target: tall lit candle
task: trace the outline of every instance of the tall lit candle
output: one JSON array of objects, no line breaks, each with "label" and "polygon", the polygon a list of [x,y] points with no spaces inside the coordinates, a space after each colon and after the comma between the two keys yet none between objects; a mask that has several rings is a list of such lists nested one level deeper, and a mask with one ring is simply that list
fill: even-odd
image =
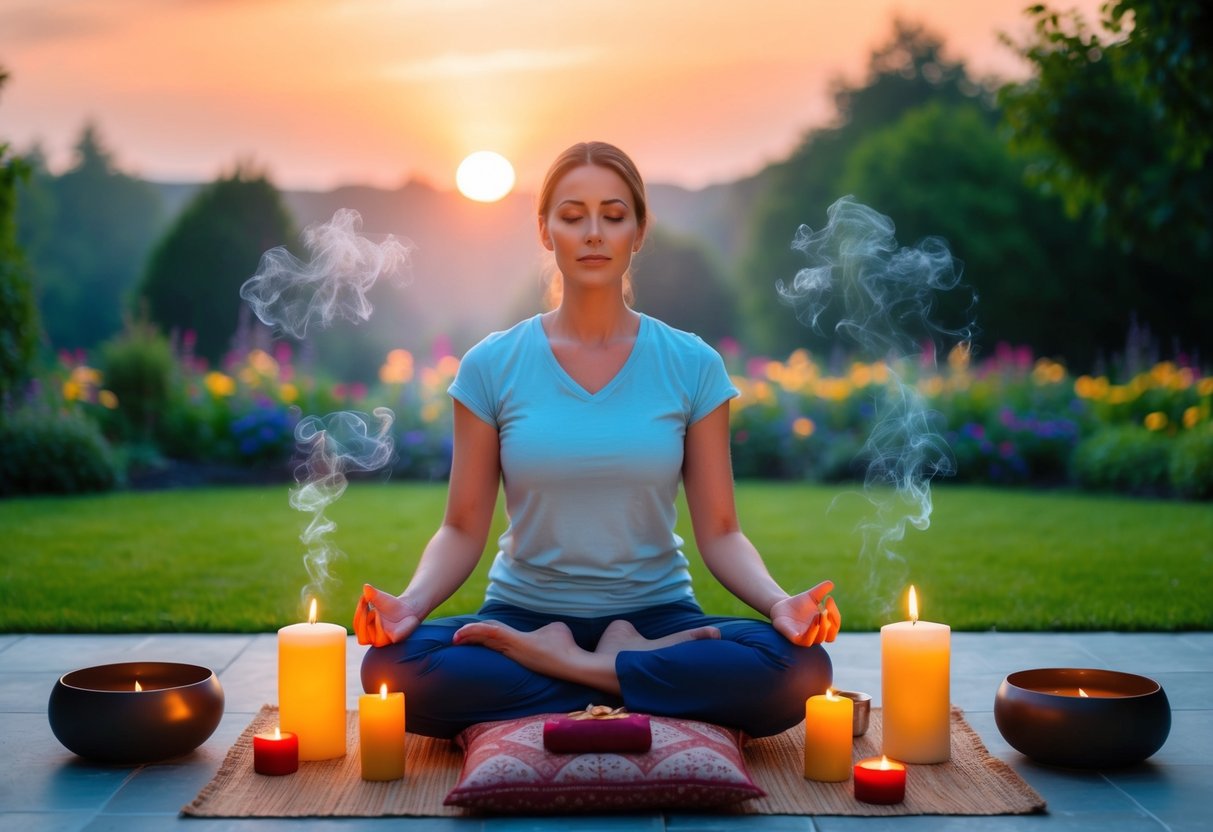
[{"label": "tall lit candle", "polygon": [[359,726],[361,778],[370,781],[384,781],[400,779],[404,776],[405,754],[405,698],[402,692],[387,692],[387,684],[382,684],[378,694],[361,695],[359,702]]},{"label": "tall lit candle", "polygon": [[806,702],[804,762],[804,778],[824,782],[842,782],[850,778],[852,770],[853,714],[853,703],[851,699],[835,695],[832,690],[827,690],[826,694],[812,696]]},{"label": "tall lit candle", "polygon": [[916,590],[911,586],[909,592],[910,620],[886,625],[881,628],[883,754],[902,762],[925,764],[944,762],[950,758],[950,626],[919,620]]},{"label": "tall lit candle", "polygon": [[278,647],[279,669],[278,686],[281,729],[297,734],[299,741],[299,759],[305,761],[331,759],[346,754],[346,652],[347,632],[343,626],[316,621],[316,602],[312,599],[308,622],[285,626],[278,631]]}]

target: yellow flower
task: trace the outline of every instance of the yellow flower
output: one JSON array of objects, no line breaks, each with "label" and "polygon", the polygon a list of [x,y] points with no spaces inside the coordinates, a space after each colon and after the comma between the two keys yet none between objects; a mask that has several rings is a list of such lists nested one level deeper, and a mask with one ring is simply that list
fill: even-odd
[{"label": "yellow flower", "polygon": [[850,380],[854,387],[859,388],[865,387],[872,383],[874,376],[871,366],[857,362],[852,364],[850,372]]},{"label": "yellow flower", "polygon": [[204,381],[206,388],[211,395],[218,398],[232,396],[235,392],[236,387],[234,379],[224,373],[217,371],[211,371],[206,374]]},{"label": "yellow flower", "polygon": [[429,402],[422,406],[420,415],[423,421],[427,423],[432,423],[437,421],[441,415],[442,411],[442,406],[437,402]]},{"label": "yellow flower", "polygon": [[72,380],[76,382],[83,387],[95,386],[99,384],[101,380],[101,375],[99,371],[93,368],[83,365],[79,365],[73,368],[71,375]]},{"label": "yellow flower", "polygon": [[81,397],[82,389],[79,383],[71,379],[69,379],[62,384],[62,394],[64,399],[68,401],[76,401]]},{"label": "yellow flower", "polygon": [[107,409],[114,410],[119,405],[118,398],[113,392],[107,389],[103,389],[98,392],[98,402]]},{"label": "yellow flower", "polygon": [[413,378],[415,368],[412,354],[404,349],[393,349],[387,354],[385,362],[379,369],[379,379],[385,384],[405,384]]},{"label": "yellow flower", "polygon": [[1164,429],[1168,423],[1168,419],[1165,413],[1159,411],[1155,411],[1146,415],[1143,421],[1146,428],[1152,431],[1158,431]]},{"label": "yellow flower", "polygon": [[297,401],[299,393],[298,389],[296,385],[288,382],[282,384],[279,388],[279,398],[284,402],[289,404]]},{"label": "yellow flower", "polygon": [[945,383],[942,377],[936,375],[921,379],[918,383],[918,388],[923,395],[929,397],[936,397],[942,394],[945,387]]},{"label": "yellow flower", "polygon": [[812,435],[815,430],[815,424],[810,418],[804,417],[799,417],[793,421],[792,426],[793,433],[797,436],[802,438],[806,438]]},{"label": "yellow flower", "polygon": [[1108,395],[1109,383],[1106,377],[1093,378],[1088,375],[1082,375],[1076,379],[1074,385],[1075,393],[1079,398],[1094,400],[1101,400]]},{"label": "yellow flower", "polygon": [[1048,384],[1060,383],[1065,377],[1065,369],[1063,365],[1046,358],[1041,358],[1035,363],[1032,374],[1033,380],[1039,387]]},{"label": "yellow flower", "polygon": [[952,370],[958,372],[963,372],[969,367],[971,356],[970,344],[967,342],[960,342],[952,348],[948,355],[947,361]]},{"label": "yellow flower", "polygon": [[1196,406],[1190,406],[1184,410],[1182,417],[1182,423],[1185,428],[1190,429],[1194,427],[1199,422],[1200,416],[1200,408]]},{"label": "yellow flower", "polygon": [[1197,384],[1197,393],[1201,396],[1206,396],[1213,395],[1213,377],[1204,377]]},{"label": "yellow flower", "polygon": [[247,359],[248,364],[257,372],[266,376],[273,377],[277,375],[278,369],[278,364],[276,360],[262,349],[254,349],[248,354]]},{"label": "yellow flower", "polygon": [[460,362],[458,358],[452,355],[447,355],[440,358],[436,366],[436,369],[440,375],[449,378],[453,378],[456,374],[460,366]]}]

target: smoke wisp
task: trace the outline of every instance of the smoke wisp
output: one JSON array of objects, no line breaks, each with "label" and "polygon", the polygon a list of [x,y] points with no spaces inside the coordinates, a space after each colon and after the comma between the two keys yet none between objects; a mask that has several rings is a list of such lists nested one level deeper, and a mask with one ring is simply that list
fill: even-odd
[{"label": "smoke wisp", "polygon": [[368,414],[352,411],[335,412],[323,417],[309,415],[299,422],[295,431],[296,442],[307,457],[294,469],[297,487],[291,490],[290,506],[313,516],[299,538],[308,549],[303,558],[310,582],[301,591],[301,600],[305,605],[309,597],[320,594],[332,579],[331,564],[343,554],[327,537],[337,526],[325,514],[326,509],[343,494],[348,484],[347,473],[354,471],[369,472],[379,470],[391,461],[394,451],[391,429],[395,416],[389,408],[381,407]]},{"label": "smoke wisp", "polygon": [[302,261],[283,246],[263,253],[257,272],[242,285],[240,295],[263,323],[298,339],[303,339],[311,327],[326,328],[338,319],[356,323],[368,321],[374,308],[367,295],[378,280],[385,279],[404,286],[411,280],[411,257],[413,242],[390,235],[380,242],[374,242],[361,233],[362,218],[356,210],[343,208],[337,211],[329,222],[311,225],[302,233],[302,243],[311,255],[308,261]]},{"label": "smoke wisp", "polygon": [[[889,597],[878,585],[902,578],[887,567],[896,563],[904,573],[905,563],[895,548],[910,525],[919,530],[928,529],[933,506],[930,485],[934,477],[955,474],[954,458],[942,434],[941,414],[928,408],[917,388],[904,380],[897,369],[913,354],[930,363],[940,351],[971,339],[976,329],[971,315],[977,298],[961,282],[962,268],[942,239],[932,236],[909,248],[898,244],[892,219],[846,196],[829,206],[826,226],[816,231],[802,224],[791,245],[809,261],[788,286],[781,281],[776,285],[781,298],[794,308],[798,320],[823,336],[829,327],[850,342],[869,360],[882,360],[890,367],[890,379],[861,455],[867,461],[864,495],[875,509],[875,516],[861,524],[862,543],[861,556],[868,560],[875,597]],[[960,323],[949,327],[939,321],[939,300],[948,292],[964,293]]]}]

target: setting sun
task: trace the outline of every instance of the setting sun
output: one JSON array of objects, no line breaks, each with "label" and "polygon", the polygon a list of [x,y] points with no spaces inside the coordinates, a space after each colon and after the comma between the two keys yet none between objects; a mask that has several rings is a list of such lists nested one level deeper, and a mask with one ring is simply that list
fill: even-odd
[{"label": "setting sun", "polygon": [[462,161],[456,172],[456,183],[460,192],[470,199],[482,202],[494,202],[509,194],[515,183],[515,172],[510,162],[499,154],[489,151],[479,151],[471,154]]}]

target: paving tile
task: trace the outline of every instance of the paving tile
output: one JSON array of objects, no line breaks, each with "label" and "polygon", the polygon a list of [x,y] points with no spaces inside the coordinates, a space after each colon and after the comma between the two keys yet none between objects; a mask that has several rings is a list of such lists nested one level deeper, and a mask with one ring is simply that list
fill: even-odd
[{"label": "paving tile", "polygon": [[483,820],[482,832],[661,832],[665,829],[662,815],[639,815],[566,816],[558,817],[513,817],[487,818]]},{"label": "paving tile", "polygon": [[[215,772],[230,746],[260,706],[276,700],[276,636],[272,633],[242,636],[185,634],[92,636],[0,635],[0,757],[7,764],[0,780],[0,829],[145,832],[180,829],[196,832],[241,832],[402,830],[406,832],[726,832],[787,832],[957,830],[1012,832],[1110,829],[1185,832],[1208,828],[1208,785],[1213,779],[1208,750],[1213,741],[1213,633],[1153,634],[1093,633],[988,633],[953,633],[953,698],[993,754],[1004,760],[1048,801],[1049,813],[1035,816],[956,817],[936,816],[886,818],[700,815],[683,813],[561,818],[185,819],[176,813]],[[92,765],[72,756],[54,738],[45,717],[46,700],[55,678],[67,670],[106,662],[153,658],[179,661],[182,656],[217,669],[226,694],[225,716],[214,736],[193,754],[161,764],[130,768]],[[1015,670],[1046,666],[1096,666],[1142,673],[1163,683],[1172,705],[1173,725],[1167,744],[1146,764],[1105,774],[1057,769],[1034,764],[1003,741],[992,718],[993,697],[1003,676]],[[839,686],[869,692],[879,704],[879,633],[844,634],[830,649]],[[348,705],[356,708],[363,648],[351,638],[347,650]]]},{"label": "paving tile", "polygon": [[1107,832],[1166,832],[1165,828],[1156,820],[1143,813],[1128,817],[1121,813],[1105,813],[1085,815],[1046,814],[1028,815],[968,816],[905,816],[890,818],[852,817],[815,817],[818,832]]},{"label": "paving tile", "polygon": [[760,816],[680,815],[672,814],[666,816],[665,825],[666,832],[815,832],[816,826],[813,819],[807,816],[774,815]]},{"label": "paving tile", "polygon": [[1213,764],[1191,765],[1145,766],[1106,775],[1112,784],[1121,789],[1145,810],[1165,824],[1171,832],[1206,832],[1210,828],[1213,811],[1213,799],[1194,800],[1193,796],[1206,795],[1213,780]]},{"label": "paving tile", "polygon": [[0,832],[80,832],[93,817],[93,812],[15,812],[11,813],[0,813]]},{"label": "paving tile", "polygon": [[480,832],[480,821],[431,818],[178,818],[166,815],[149,814],[145,815],[100,815],[85,826],[83,832],[295,832],[300,829],[309,832],[404,832]]},{"label": "paving tile", "polygon": [[1075,633],[1074,640],[1091,653],[1096,667],[1146,675],[1164,671],[1207,669],[1213,668],[1213,644],[1202,638],[1179,638],[1167,633],[1113,633]]},{"label": "paving tile", "polygon": [[5,776],[0,779],[0,812],[19,812],[93,810],[98,809],[112,797],[132,774],[131,767],[103,767],[86,764],[62,746],[54,736],[44,714],[6,714],[0,714],[0,759],[5,760]]},{"label": "paving tile", "polygon": [[129,635],[38,635],[25,636],[0,654],[0,672],[25,672],[44,671],[60,675],[74,669],[109,663],[133,661],[183,661],[208,667],[219,673],[249,644],[253,637],[245,635],[173,634]]},{"label": "paving tile", "polygon": [[61,674],[43,671],[36,672],[0,672],[0,713],[46,713],[50,694],[57,680]]}]

